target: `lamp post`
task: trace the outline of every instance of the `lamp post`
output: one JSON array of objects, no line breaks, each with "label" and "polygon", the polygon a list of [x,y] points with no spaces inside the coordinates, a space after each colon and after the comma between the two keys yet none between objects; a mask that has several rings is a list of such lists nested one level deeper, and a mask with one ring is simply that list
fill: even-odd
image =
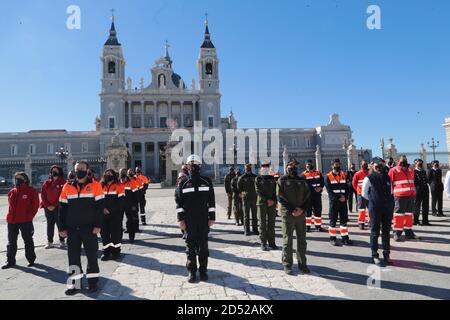
[{"label": "lamp post", "polygon": [[60,160],[61,161],[61,165],[63,166],[65,161],[68,157],[69,153],[64,147],[61,147],[55,154]]},{"label": "lamp post", "polygon": [[103,173],[105,170],[104,166],[107,162],[107,161],[104,157],[100,157],[99,162],[101,167],[100,168],[99,176],[101,177]]},{"label": "lamp post", "polygon": [[431,140],[431,145],[430,142],[427,142],[428,147],[432,149],[433,151],[433,160],[436,161],[436,150],[439,146],[440,142],[439,141],[435,141],[435,140],[433,137]]}]

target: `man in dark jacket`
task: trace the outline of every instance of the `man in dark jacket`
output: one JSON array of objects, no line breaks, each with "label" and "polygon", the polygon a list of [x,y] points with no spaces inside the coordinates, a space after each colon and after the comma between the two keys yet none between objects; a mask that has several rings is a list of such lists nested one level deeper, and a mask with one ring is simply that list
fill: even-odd
[{"label": "man in dark jacket", "polygon": [[238,181],[241,175],[240,171],[241,170],[237,169],[235,177],[232,179],[231,183],[233,195],[233,210],[237,226],[241,226],[244,224],[243,221],[243,205],[239,190],[238,189]]},{"label": "man in dark jacket", "polygon": [[306,274],[310,273],[307,263],[306,252],[307,247],[306,236],[306,210],[309,204],[310,198],[310,189],[305,179],[299,176],[298,168],[298,162],[294,160],[288,163],[286,169],[287,174],[281,177],[277,183],[277,194],[278,200],[281,204],[280,209],[282,220],[283,245],[282,256],[282,261],[286,275],[292,275],[293,255],[293,234],[295,230],[297,241],[297,251],[296,249],[299,270]]},{"label": "man in dark jacket", "polygon": [[278,249],[275,242],[275,231],[276,209],[277,202],[276,189],[276,178],[270,175],[270,163],[264,163],[261,165],[260,174],[255,180],[256,190],[258,196],[257,205],[258,209],[259,229],[262,251],[268,251],[269,249],[276,250]]},{"label": "man in dark jacket", "polygon": [[244,222],[245,235],[247,236],[251,235],[250,226],[250,221],[251,223],[254,236],[255,235],[259,235],[258,227],[257,210],[256,201],[257,203],[257,196],[255,186],[255,180],[257,176],[252,172],[252,165],[247,163],[246,168],[246,172],[239,178],[238,183],[238,189],[241,195],[243,200]]},{"label": "man in dark jacket", "polygon": [[34,228],[32,222],[39,208],[39,198],[37,193],[31,185],[30,187],[30,181],[27,175],[23,172],[19,172],[14,175],[15,185],[8,193],[8,213],[6,218],[8,230],[7,263],[1,269],[7,269],[16,266],[17,240],[20,231],[25,244],[25,256],[29,263],[29,267],[33,266],[36,259],[35,249],[33,240]]},{"label": "man in dark jacket", "polygon": [[[200,275],[200,281],[208,281],[207,271],[209,251],[208,250],[208,237],[210,229],[214,224],[216,219],[215,196],[213,185],[210,179],[200,175],[201,165],[201,158],[195,155],[191,155],[187,160],[189,167],[189,177],[181,182],[175,193],[175,198],[177,210],[178,220],[180,228],[186,232],[186,245],[187,261],[186,265],[189,273],[188,280],[189,283],[195,283],[197,270],[199,268]],[[199,266],[197,269],[197,256],[198,254]]]},{"label": "man in dark jacket", "polygon": [[393,263],[390,259],[390,231],[393,215],[393,209],[394,198],[392,194],[392,187],[390,179],[384,167],[384,160],[380,158],[374,158],[372,161],[372,170],[368,176],[364,178],[363,183],[361,196],[368,200],[368,208],[371,222],[370,227],[371,228],[370,243],[372,254],[372,260],[374,264],[379,265],[381,264],[378,253],[378,240],[380,233],[380,228],[382,233],[382,241],[384,262],[388,265]]},{"label": "man in dark jacket", "polygon": [[[352,185],[353,178],[357,171],[356,170],[356,165],[353,163],[352,163],[350,168],[351,169],[346,172],[346,179],[349,191],[348,200],[348,204],[349,212],[353,212],[353,201],[356,197],[357,198],[356,190],[353,187],[353,183]],[[358,201],[354,202],[357,203],[357,202]]]},{"label": "man in dark jacket", "polygon": [[86,275],[89,287],[89,292],[93,293],[98,290],[97,286],[99,275],[99,270],[97,253],[98,249],[98,234],[100,234],[103,221],[103,205],[104,195],[100,183],[94,181],[88,177],[88,164],[83,161],[78,161],[75,166],[76,178],[71,184],[66,183],[60,195],[59,221],[61,228],[60,236],[67,239],[69,266],[69,281],[67,286],[66,295],[75,295],[81,288],[81,281],[83,274],[81,263],[81,249],[83,245],[88,261]]},{"label": "man in dark jacket", "polygon": [[233,167],[230,167],[229,172],[225,177],[224,181],[224,185],[227,196],[227,201],[228,199],[227,206],[227,215],[229,220],[231,219],[232,209],[232,201],[233,195],[232,186],[231,184],[232,180],[235,176],[235,171]]},{"label": "man in dark jacket", "polygon": [[416,159],[415,162],[414,178],[414,182],[416,190],[415,206],[414,219],[414,225],[420,225],[419,217],[422,209],[422,225],[430,225],[428,218],[429,210],[429,188],[428,183],[427,174],[423,166],[423,161],[420,159]]},{"label": "man in dark jacket", "polygon": [[433,161],[432,167],[428,172],[428,181],[430,185],[431,192],[432,198],[432,212],[433,216],[444,217],[443,210],[443,196],[444,186],[442,180],[442,171],[439,167],[440,165],[439,161]]}]

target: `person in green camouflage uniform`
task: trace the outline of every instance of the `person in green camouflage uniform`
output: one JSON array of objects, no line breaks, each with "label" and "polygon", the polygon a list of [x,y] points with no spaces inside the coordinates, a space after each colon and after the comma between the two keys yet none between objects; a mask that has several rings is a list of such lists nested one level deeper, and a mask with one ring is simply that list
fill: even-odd
[{"label": "person in green camouflage uniform", "polygon": [[257,196],[255,186],[255,181],[257,176],[252,172],[252,165],[247,163],[246,168],[246,172],[239,178],[238,183],[238,189],[242,196],[243,202],[244,219],[244,223],[245,235],[247,236],[251,235],[250,226],[250,222],[251,222],[254,235],[259,235],[258,227],[257,212],[257,205],[256,207]]},{"label": "person in green camouflage uniform", "polygon": [[235,176],[235,171],[234,167],[230,167],[229,172],[225,177],[224,181],[224,185],[227,196],[227,216],[229,221],[231,218],[232,211],[233,201],[232,202],[233,196],[232,186],[231,184],[232,180]]},{"label": "person in green camouflage uniform", "polygon": [[[275,242],[275,231],[276,209],[277,204],[276,185],[276,178],[270,175],[270,163],[263,163],[261,166],[260,174],[256,179],[255,184],[257,196],[257,206],[259,225],[259,230],[261,242],[261,249],[268,252],[269,248],[276,251],[278,249]],[[269,246],[266,246],[268,242]]]},{"label": "person in green camouflage uniform", "polygon": [[305,212],[309,204],[310,196],[310,191],[306,180],[299,176],[297,167],[299,162],[291,161],[287,165],[286,170],[287,174],[281,177],[277,183],[277,197],[281,205],[282,227],[283,240],[282,261],[285,273],[292,276],[293,254],[293,233],[296,232],[297,242],[297,257],[299,269],[305,274],[310,272],[307,266],[306,251],[307,246],[306,237],[306,217]]},{"label": "person in green camouflage uniform", "polygon": [[235,177],[231,180],[231,185],[233,196],[233,210],[237,226],[242,226],[243,224],[243,217],[242,200],[237,186],[238,184],[238,180],[241,175],[240,170],[236,169],[235,173]]}]

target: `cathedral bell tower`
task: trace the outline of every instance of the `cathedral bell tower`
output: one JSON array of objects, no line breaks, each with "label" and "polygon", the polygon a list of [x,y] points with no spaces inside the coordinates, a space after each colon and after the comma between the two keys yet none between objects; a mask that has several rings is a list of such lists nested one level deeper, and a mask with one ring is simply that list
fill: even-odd
[{"label": "cathedral bell tower", "polygon": [[200,90],[206,93],[219,93],[219,61],[215,47],[211,40],[211,35],[209,31],[209,25],[207,17],[205,23],[206,26],[203,44],[201,45],[200,54],[198,60],[198,64],[199,80]]}]

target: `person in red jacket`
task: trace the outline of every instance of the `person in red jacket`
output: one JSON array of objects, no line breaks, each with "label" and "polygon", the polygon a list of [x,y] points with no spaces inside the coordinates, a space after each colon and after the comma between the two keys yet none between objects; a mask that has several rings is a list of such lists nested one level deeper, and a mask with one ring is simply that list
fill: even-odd
[{"label": "person in red jacket", "polygon": [[[44,209],[47,222],[47,238],[48,242],[44,249],[49,249],[53,247],[53,241],[55,225],[56,224],[58,228],[58,234],[60,229],[57,223],[58,217],[59,198],[66,181],[63,177],[64,176],[63,169],[59,166],[53,165],[49,172],[49,178],[43,185],[41,191],[41,202],[40,207]],[[60,243],[60,248],[65,248],[66,244],[64,238],[59,237]]]},{"label": "person in red jacket", "polygon": [[397,242],[401,241],[401,236],[404,230],[407,239],[421,239],[415,235],[413,231],[413,214],[415,210],[415,199],[416,193],[414,181],[414,169],[409,164],[406,156],[402,155],[399,160],[398,165],[390,170],[389,173],[393,188],[395,206],[394,213],[394,240]]},{"label": "person in red jacket", "polygon": [[30,181],[27,175],[23,172],[19,172],[14,175],[15,185],[8,193],[8,203],[9,207],[7,216],[8,234],[7,257],[7,263],[1,269],[7,269],[15,266],[16,264],[17,242],[19,233],[20,231],[25,244],[25,256],[29,263],[28,266],[32,267],[36,259],[35,249],[33,240],[34,228],[32,221],[37,213],[39,206],[39,198],[37,192],[30,185]]},{"label": "person in red jacket", "polygon": [[369,172],[369,165],[367,161],[363,160],[361,164],[360,170],[353,176],[352,185],[354,189],[357,193],[358,213],[358,223],[359,229],[364,230],[366,222],[366,218],[368,217],[367,211],[368,213],[368,201],[362,195],[362,187],[364,179],[368,176]]}]

